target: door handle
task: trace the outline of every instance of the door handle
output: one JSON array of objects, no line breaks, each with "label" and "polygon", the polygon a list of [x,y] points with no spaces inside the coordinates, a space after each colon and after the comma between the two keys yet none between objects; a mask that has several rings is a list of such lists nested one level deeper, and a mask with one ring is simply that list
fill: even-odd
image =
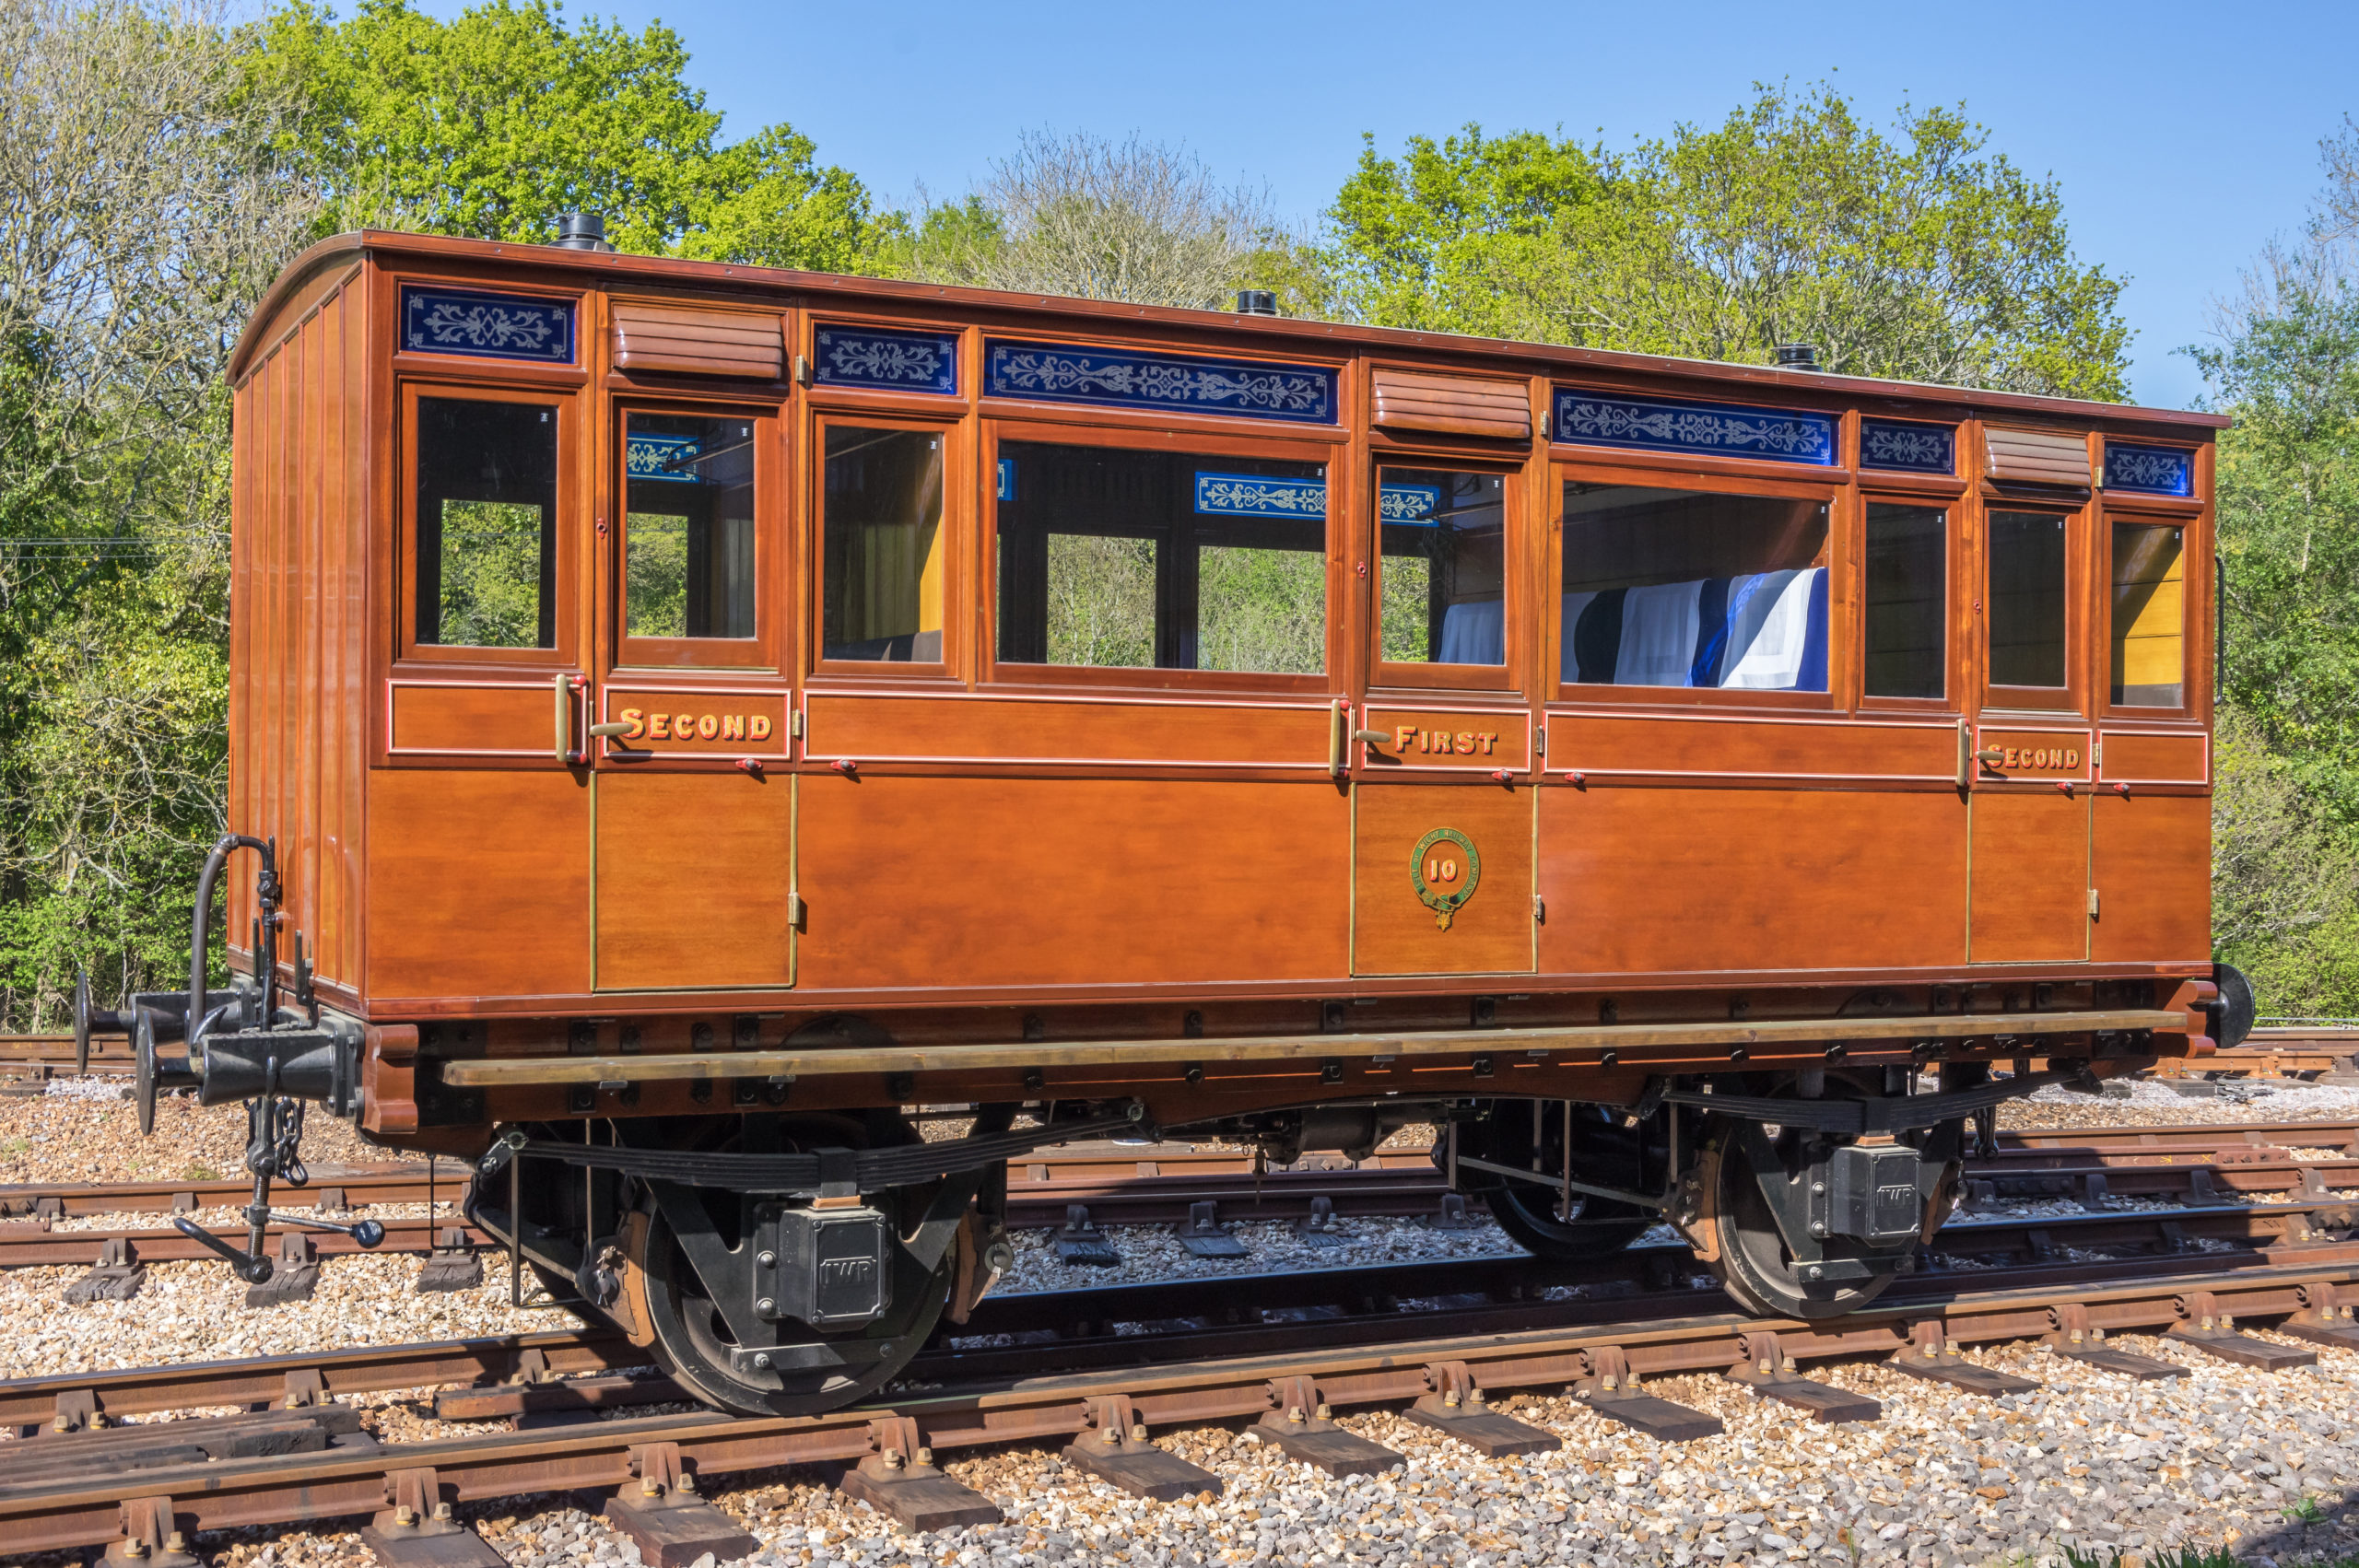
[{"label": "door handle", "polygon": [[609,738],[627,734],[634,726],[628,721],[609,721],[592,725],[586,732],[590,737]]},{"label": "door handle", "polygon": [[574,754],[572,743],[572,684],[581,677],[559,673],[553,677],[554,703],[554,760],[561,765],[569,765],[580,760]]},{"label": "door handle", "polygon": [[1390,731],[1364,729],[1354,732],[1353,738],[1364,743],[1372,744],[1387,744],[1394,738]]},{"label": "door handle", "polygon": [[1989,767],[1995,769],[2003,762],[2004,753],[2001,748],[1992,747],[1980,750],[1973,753],[1975,760]]}]

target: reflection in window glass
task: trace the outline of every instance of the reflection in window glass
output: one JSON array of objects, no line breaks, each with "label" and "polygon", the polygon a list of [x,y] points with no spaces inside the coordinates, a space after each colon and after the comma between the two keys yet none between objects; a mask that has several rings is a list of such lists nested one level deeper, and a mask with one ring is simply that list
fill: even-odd
[{"label": "reflection in window glass", "polygon": [[1828,507],[1821,501],[1670,488],[1569,482],[1564,487],[1561,679],[1571,684],[1826,691]]},{"label": "reflection in window glass", "polygon": [[1391,662],[1505,665],[1505,479],[1497,474],[1389,467],[1379,471],[1379,519],[1381,551],[1379,657]]},{"label": "reflection in window glass", "polygon": [[517,649],[555,647],[556,604],[557,409],[552,405],[422,397],[417,401],[417,492],[415,556],[416,640],[420,644]]},{"label": "reflection in window glass", "polygon": [[2112,534],[2111,702],[2114,706],[2177,708],[2183,705],[2183,568],[2182,531],[2177,528],[2116,523]]},{"label": "reflection in window glass", "polygon": [[1323,672],[1326,620],[1326,487],[1323,464],[1097,447],[1006,441],[1001,446],[998,474],[998,658],[1004,662],[1314,674]]},{"label": "reflection in window glass", "polygon": [[633,413],[626,424],[625,602],[627,634],[635,638],[746,638],[756,635],[752,423],[738,419]]},{"label": "reflection in window glass", "polygon": [[2061,688],[2067,685],[2065,643],[2066,520],[2060,513],[1994,511],[1989,514],[1989,682],[1994,685]]},{"label": "reflection in window glass", "polygon": [[823,509],[823,657],[832,660],[941,662],[945,542],[942,526],[944,482],[943,437],[936,432],[834,426],[827,431]]},{"label": "reflection in window glass", "polygon": [[1867,507],[1865,582],[1865,693],[1870,696],[1939,698],[1945,695],[1946,513],[1940,508],[1871,502]]}]

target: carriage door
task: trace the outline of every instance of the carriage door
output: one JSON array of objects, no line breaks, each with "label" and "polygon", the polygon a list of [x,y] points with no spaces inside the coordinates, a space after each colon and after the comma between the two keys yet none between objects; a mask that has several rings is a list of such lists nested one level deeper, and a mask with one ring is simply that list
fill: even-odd
[{"label": "carriage door", "polygon": [[600,638],[609,667],[594,704],[594,983],[600,990],[740,989],[791,986],[794,970],[792,781],[788,774],[790,699],[781,662],[782,452],[775,416],[763,409],[626,403],[613,413],[615,470],[600,524],[604,539]]},{"label": "carriage door", "polygon": [[1530,974],[1536,965],[1534,812],[1530,708],[1513,686],[1527,614],[1514,568],[1521,478],[1511,473],[1390,462],[1379,470],[1376,566],[1371,608],[1377,648],[1371,693],[1360,713],[1354,802],[1354,971],[1359,975]]},{"label": "carriage door", "polygon": [[2089,854],[2092,762],[2090,727],[2079,717],[2083,704],[2079,577],[2081,514],[2059,510],[1994,509],[1987,514],[1985,581],[1980,615],[1988,679],[1985,706],[1967,741],[1971,824],[1969,960],[1978,963],[2084,961],[2090,942]]}]

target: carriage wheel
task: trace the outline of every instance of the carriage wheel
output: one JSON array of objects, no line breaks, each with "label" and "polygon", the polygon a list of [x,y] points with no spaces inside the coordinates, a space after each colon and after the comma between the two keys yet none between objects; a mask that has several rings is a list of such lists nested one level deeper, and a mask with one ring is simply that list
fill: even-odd
[{"label": "carriage wheel", "polygon": [[[1575,1193],[1570,1214],[1559,1214],[1560,1194],[1556,1188],[1504,1180],[1482,1192],[1483,1200],[1504,1233],[1533,1256],[1554,1262],[1581,1261],[1624,1250],[1653,1226],[1655,1217],[1631,1204]],[[1487,1123],[1482,1156],[1502,1164],[1528,1166],[1532,1153],[1528,1110],[1519,1103],[1501,1103]],[[1561,1168],[1563,1131],[1559,1106],[1544,1102],[1542,1166]],[[1585,1161],[1577,1169],[1589,1179],[1636,1187],[1635,1172],[1591,1166]],[[1600,1106],[1580,1106],[1575,1114],[1601,1126],[1612,1125],[1612,1113]]]},{"label": "carriage wheel", "polygon": [[[1715,1147],[1700,1160],[1698,1176],[1714,1184],[1715,1208],[1707,1223],[1716,1256],[1708,1260],[1728,1293],[1747,1310],[1759,1316],[1813,1320],[1838,1316],[1868,1305],[1890,1285],[1897,1271],[1880,1272],[1865,1280],[1828,1284],[1808,1279],[1806,1267],[1794,1260],[1769,1207],[1745,1145],[1733,1128],[1723,1129]],[[1779,1141],[1800,1139],[1801,1133],[1788,1129],[1778,1134]],[[1786,1180],[1783,1171],[1772,1173],[1770,1180]]]}]

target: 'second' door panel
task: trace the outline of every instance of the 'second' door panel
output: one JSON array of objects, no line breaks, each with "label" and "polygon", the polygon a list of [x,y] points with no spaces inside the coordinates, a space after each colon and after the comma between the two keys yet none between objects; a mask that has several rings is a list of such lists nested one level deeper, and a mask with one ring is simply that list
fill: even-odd
[{"label": "'second' door panel", "polygon": [[757,772],[634,773],[602,769],[596,780],[596,980],[599,990],[772,988],[792,985],[794,976],[794,934],[792,919],[794,818],[792,778]]},{"label": "'second' door panel", "polygon": [[1970,960],[1975,963],[2080,962],[2087,958],[2089,940],[2089,799],[2086,791],[2066,792],[2043,789],[2010,789],[2002,786],[1976,788],[1971,799],[1972,883],[1970,901]]}]

